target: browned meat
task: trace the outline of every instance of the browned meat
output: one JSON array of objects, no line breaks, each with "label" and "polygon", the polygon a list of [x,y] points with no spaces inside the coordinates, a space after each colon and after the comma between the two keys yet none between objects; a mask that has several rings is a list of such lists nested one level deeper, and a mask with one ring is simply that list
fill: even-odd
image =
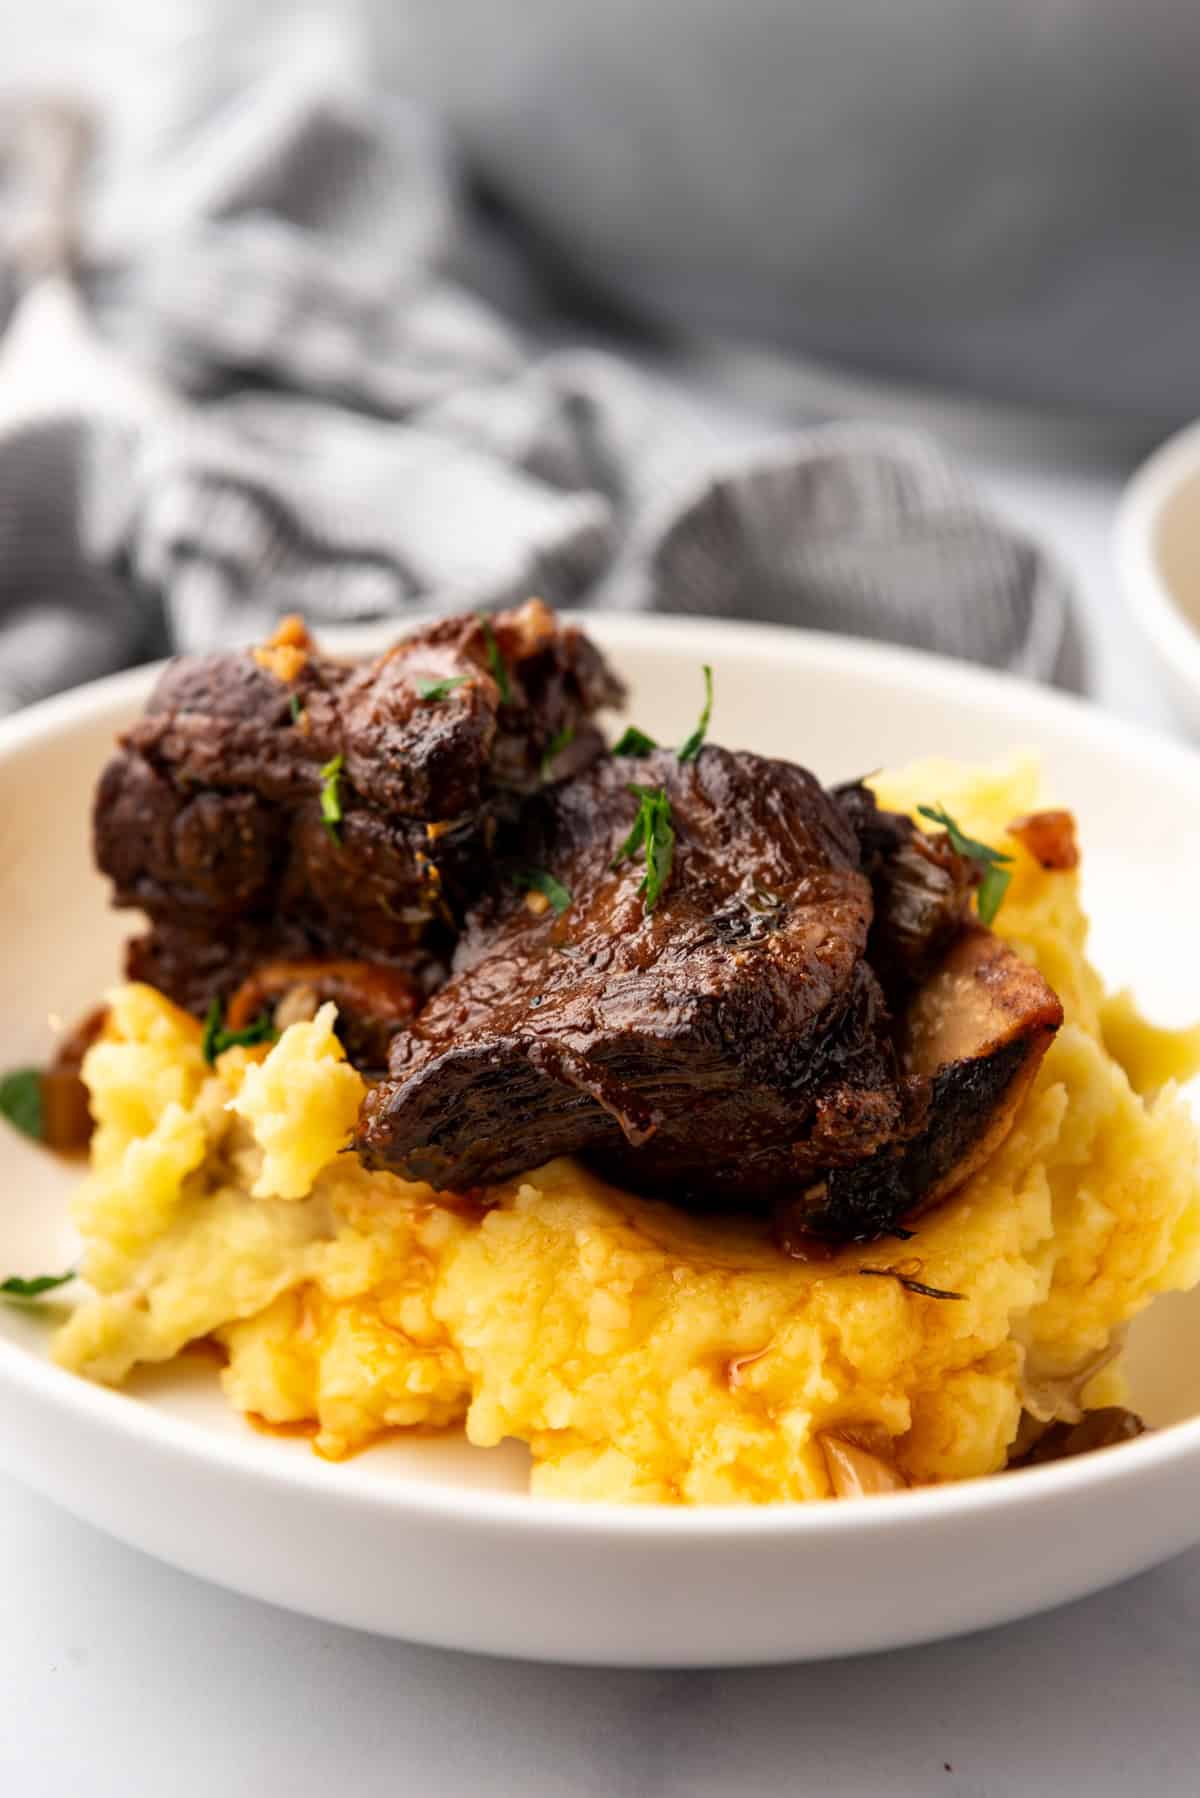
[{"label": "browned meat", "polygon": [[101,777],[94,804],[96,860],[114,883],[116,904],[137,907],[151,917],[178,924],[235,919],[268,908],[286,841],[287,812],[251,792],[223,792],[181,784],[140,753],[122,749],[109,761]]},{"label": "browned meat", "polygon": [[[560,1153],[581,1153],[617,1182],[694,1207],[763,1208],[789,1203],[807,1232],[871,1237],[885,1230],[966,1173],[1017,1086],[1030,1076],[1061,1014],[1045,983],[985,931],[961,926],[969,879],[935,858],[954,897],[931,911],[930,942],[938,944],[949,911],[959,932],[939,970],[917,988],[902,1029],[896,1031],[867,956],[873,896],[848,815],[803,769],[709,746],[690,764],[665,751],[636,762],[605,760],[547,795],[527,816],[523,869],[471,917],[449,980],[392,1046],[389,1078],[369,1095],[360,1124],[359,1149],[370,1162],[454,1191],[509,1177]],[[653,910],[638,891],[645,865],[620,854],[639,807],[630,787],[665,793],[675,837],[672,872]],[[937,951],[911,928],[907,946],[912,970]],[[941,1004],[955,990],[955,1029],[939,1027]]]},{"label": "browned meat", "polygon": [[182,786],[251,792],[266,800],[291,800],[320,793],[322,767],[341,752],[346,786],[383,811],[421,820],[449,820],[480,806],[494,788],[533,790],[544,778],[543,759],[553,744],[564,744],[553,768],[558,779],[584,765],[603,745],[591,715],[620,701],[623,689],[595,647],[578,627],[560,622],[539,600],[486,620],[470,613],[440,620],[357,667],[336,663],[309,648],[281,664],[272,648],[175,659],[163,672],[143,718],[126,734],[125,743]]},{"label": "browned meat", "polygon": [[[585,1152],[614,1177],[697,1204],[766,1203],[839,1156],[866,1153],[901,1128],[906,1112],[877,983],[863,959],[871,913],[870,886],[858,867],[857,844],[841,812],[808,773],[795,767],[709,747],[691,764],[664,750],[640,761],[607,759],[557,789],[527,822],[526,863],[551,873],[570,891],[571,907],[559,917],[539,894],[504,889],[470,918],[451,979],[392,1048],[391,1080],[369,1097],[360,1142],[368,1158],[453,1191],[505,1177],[562,1152]],[[666,791],[675,835],[673,872],[653,911],[638,890],[645,867],[632,859],[612,865],[639,809],[630,784]]]},{"label": "browned meat", "polygon": [[907,816],[880,810],[870,790],[858,783],[837,789],[836,796],[858,837],[863,868],[872,882],[874,914],[866,953],[893,1007],[899,1008],[913,988],[931,973],[958,934],[970,912],[971,896],[980,879],[978,865],[955,853],[945,832],[924,833]]},{"label": "browned meat", "polygon": [[782,1240],[877,1236],[954,1189],[1001,1139],[1062,1015],[1042,979],[970,916],[979,870],[950,840],[881,810],[861,785],[828,794],[803,768],[714,747],[608,757],[592,717],[620,688],[588,640],[534,602],[487,625],[472,617],[445,620],[359,668],[323,659],[295,620],[259,651],[175,662],[102,778],[96,806],[96,853],[122,904],[141,907],[152,927],[129,946],[127,968],[197,1012],[232,997],[227,1027],[244,1028],[265,1008],[285,1022],[334,997],[346,1043],[362,1066],[389,1070],[365,1104],[358,1139],[363,1158],[454,1193],[515,1175],[561,1153],[581,1153],[617,1182],[697,1208],[775,1210]]},{"label": "browned meat", "polygon": [[939,1202],[964,1182],[1009,1133],[1018,1105],[1064,1017],[1060,1002],[1038,972],[988,931],[972,924],[962,931],[937,969],[913,994],[896,1026],[896,1042],[902,1069],[925,1095],[927,1110],[922,1126],[908,1142],[895,1142],[850,1168],[833,1168],[821,1186],[812,1186],[785,1220],[789,1228],[839,1234],[874,1234]]},{"label": "browned meat", "polygon": [[[447,618],[351,674],[338,699],[347,780],[382,810],[425,819],[453,819],[477,809],[495,787],[528,793],[544,783],[546,752],[559,745],[552,772],[558,780],[586,765],[604,746],[592,719],[593,713],[619,703],[624,692],[597,649],[576,626],[561,623],[541,602],[533,601],[513,612],[498,615],[487,625],[474,616]],[[459,680],[468,679],[441,703],[432,704],[419,695],[430,682]]]},{"label": "browned meat", "polygon": [[410,967],[449,946],[457,916],[482,890],[492,859],[525,793],[585,765],[604,746],[591,714],[621,697],[620,685],[584,634],[535,601],[486,623],[473,615],[442,620],[361,667],[344,666],[320,656],[297,621],[286,621],[270,644],[257,651],[178,659],[164,671],[148,706],[103,774],[95,805],[95,859],[114,884],[114,903],[143,910],[152,930],[130,946],[127,968],[196,1012],[231,992],[264,959],[330,955]]}]

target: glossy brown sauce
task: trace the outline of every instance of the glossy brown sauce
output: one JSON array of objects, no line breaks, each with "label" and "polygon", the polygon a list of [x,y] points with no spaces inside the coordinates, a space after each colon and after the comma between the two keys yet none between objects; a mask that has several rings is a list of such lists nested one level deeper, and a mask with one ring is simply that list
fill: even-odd
[{"label": "glossy brown sauce", "polygon": [[786,1203],[776,1206],[772,1217],[772,1235],[775,1245],[783,1255],[790,1259],[807,1263],[825,1263],[831,1261],[847,1245],[812,1234],[806,1226],[810,1215],[795,1204]]},{"label": "glossy brown sauce", "polygon": [[489,1213],[497,1207],[498,1199],[490,1196],[485,1188],[474,1188],[462,1193],[438,1193],[430,1209],[445,1210],[465,1222],[477,1225],[482,1223]]},{"label": "glossy brown sauce", "polygon": [[280,1439],[296,1439],[312,1441],[316,1455],[330,1462],[339,1463],[355,1459],[365,1452],[391,1440],[433,1440],[456,1434],[462,1428],[458,1422],[443,1425],[421,1424],[385,1428],[351,1450],[333,1455],[324,1453],[316,1444],[320,1426],[315,1419],[304,1419],[281,1423],[272,1423],[256,1412],[243,1413],[247,1422],[256,1433]]},{"label": "glossy brown sauce", "polygon": [[288,1438],[311,1439],[316,1436],[319,1427],[315,1419],[303,1419],[277,1423],[269,1421],[256,1412],[244,1412],[244,1417],[253,1430],[258,1433],[278,1438]]}]

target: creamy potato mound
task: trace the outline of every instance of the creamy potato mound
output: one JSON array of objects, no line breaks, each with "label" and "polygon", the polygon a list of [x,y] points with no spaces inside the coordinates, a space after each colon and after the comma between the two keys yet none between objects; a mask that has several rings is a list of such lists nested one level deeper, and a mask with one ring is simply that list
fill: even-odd
[{"label": "creamy potato mound", "polygon": [[[996,926],[1059,990],[1068,1015],[1005,1144],[959,1193],[921,1222],[914,1240],[845,1247],[825,1262],[785,1260],[758,1223],[700,1220],[614,1190],[565,1159],[488,1193],[486,1206],[439,1204],[429,1188],[365,1171],[345,1149],[364,1086],[335,1038],[332,1005],[264,1049],[230,1049],[209,1069],[196,1023],[144,985],[114,993],[109,1029],[84,1064],[97,1122],[90,1173],[74,1207],[93,1291],[56,1337],[59,1362],[94,1379],[119,1384],[138,1363],[167,1362],[195,1339],[216,1339],[229,1359],[221,1376],[231,1404],[274,1425],[311,1423],[318,1452],[342,1458],[387,1430],[460,1424],[482,1446],[515,1436],[531,1447],[534,1491],[579,1498],[688,1503],[797,1501],[831,1494],[819,1433],[869,1424],[887,1433],[902,1471],[917,1483],[965,1478],[1002,1468],[1024,1405],[1047,1417],[1077,1392],[1128,1321],[1159,1291],[1190,1286],[1200,1277],[1200,1193],[1194,1125],[1170,1083],[1200,1067],[1200,1035],[1152,1030],[1124,994],[1108,999],[1087,960],[1076,874],[1043,872],[1005,828],[1039,803],[1036,764],[1021,758],[983,769],[928,762],[876,780],[881,803],[899,809],[941,802],[969,833],[1013,854],[1013,881]],[[1086,1387],[1092,1404],[1120,1397],[1120,1372],[1111,1361]],[[963,1296],[931,1299],[881,1268]]]}]

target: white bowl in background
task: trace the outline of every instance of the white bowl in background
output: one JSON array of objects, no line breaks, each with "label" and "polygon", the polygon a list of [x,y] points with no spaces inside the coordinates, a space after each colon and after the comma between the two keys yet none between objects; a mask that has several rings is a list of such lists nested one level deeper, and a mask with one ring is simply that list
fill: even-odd
[{"label": "white bowl in background", "polygon": [[1200,425],[1199,421],[1170,438],[1153,453],[1128,482],[1118,506],[1115,543],[1119,579],[1127,605],[1151,649],[1159,676],[1181,721],[1200,734]]},{"label": "white bowl in background", "polygon": [[[528,1495],[521,1451],[475,1449],[455,1438],[387,1442],[341,1465],[317,1460],[306,1442],[258,1435],[226,1407],[209,1364],[189,1357],[116,1393],[87,1383],[48,1361],[46,1324],[22,1308],[0,1306],[0,1466],[94,1524],[180,1567],[261,1598],[342,1623],[441,1645],[547,1660],[680,1667],[816,1658],[908,1644],[1024,1616],[1126,1577],[1200,1539],[1200,1292],[1159,1301],[1132,1332],[1133,1399],[1158,1429],[1139,1440],[1089,1457],[962,1484],[836,1504],[695,1510],[550,1501]],[[1131,980],[1148,1007],[1169,1022],[1200,1012],[1200,965],[1192,955],[1200,839],[1186,827],[1200,783],[1200,756],[1057,695],[912,652],[781,630],[684,619],[595,616],[588,625],[631,682],[631,716],[671,741],[695,723],[702,660],[716,668],[715,738],[806,761],[831,781],[929,752],[983,759],[1024,743],[1044,752],[1052,792],[1079,812],[1096,959],[1115,984]],[[137,713],[153,676],[143,670],[49,701],[0,727],[0,1069],[46,1055],[49,1013],[78,1016],[113,979],[128,921],[107,911],[105,887],[90,867],[88,816],[91,789],[114,732]],[[75,1252],[66,1202],[79,1173],[0,1128],[0,1267],[21,1271],[68,1266]]]}]

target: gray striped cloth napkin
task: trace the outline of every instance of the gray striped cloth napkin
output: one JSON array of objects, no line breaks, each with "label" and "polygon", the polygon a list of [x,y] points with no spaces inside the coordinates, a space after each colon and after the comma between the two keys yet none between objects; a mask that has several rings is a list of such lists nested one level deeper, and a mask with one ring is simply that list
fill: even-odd
[{"label": "gray striped cloth napkin", "polygon": [[1070,680],[1075,643],[1065,583],[1040,549],[993,517],[932,445],[891,428],[839,425],[786,432],[700,396],[642,355],[572,345],[510,252],[500,279],[476,280],[490,253],[456,184],[454,156],[425,117],[401,104],[283,69],[187,137],[171,163],[146,171],[154,226],[88,289],[108,339],[153,368],[186,403],[166,419],[134,428],[85,414],[26,424],[0,434],[0,711],[169,648],[197,649],[262,632],[281,611],[302,610],[313,624],[398,617],[422,607],[498,606],[536,592],[556,604],[761,618],[909,644],[1045,680]]}]

